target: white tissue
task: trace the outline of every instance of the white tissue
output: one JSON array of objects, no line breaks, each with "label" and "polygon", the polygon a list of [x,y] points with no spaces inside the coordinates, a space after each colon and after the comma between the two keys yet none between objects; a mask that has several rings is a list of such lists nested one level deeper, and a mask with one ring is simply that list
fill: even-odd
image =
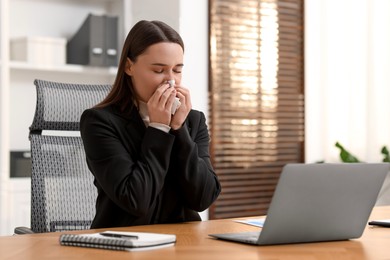
[{"label": "white tissue", "polygon": [[[181,103],[179,99],[180,98],[175,97],[175,100],[172,106],[171,110],[171,114],[174,115],[177,109],[180,107]],[[175,85],[175,80],[168,80],[167,83],[171,86],[169,87],[174,87]]]},{"label": "white tissue", "polygon": [[[172,106],[171,110],[171,114],[174,115],[177,109],[180,107],[181,103],[179,99],[180,98],[175,97],[175,100]],[[175,85],[175,80],[168,80],[167,83],[171,86],[169,87],[174,87]]]},{"label": "white tissue", "polygon": [[181,103],[179,99],[180,98],[175,97],[175,100],[173,104],[172,103],[171,114],[174,115],[176,111],[179,107],[180,107]]},{"label": "white tissue", "polygon": [[170,87],[174,87],[175,85],[175,80],[169,80],[167,81],[170,86]]}]

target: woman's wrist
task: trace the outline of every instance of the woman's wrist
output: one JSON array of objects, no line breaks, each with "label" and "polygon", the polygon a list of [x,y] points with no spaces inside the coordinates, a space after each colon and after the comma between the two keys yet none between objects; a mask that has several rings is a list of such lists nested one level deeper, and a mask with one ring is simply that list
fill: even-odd
[{"label": "woman's wrist", "polygon": [[171,125],[171,130],[179,130],[182,126],[183,125]]},{"label": "woman's wrist", "polygon": [[158,129],[167,133],[171,130],[171,127],[165,124],[152,122],[148,125],[151,127],[153,127]]}]

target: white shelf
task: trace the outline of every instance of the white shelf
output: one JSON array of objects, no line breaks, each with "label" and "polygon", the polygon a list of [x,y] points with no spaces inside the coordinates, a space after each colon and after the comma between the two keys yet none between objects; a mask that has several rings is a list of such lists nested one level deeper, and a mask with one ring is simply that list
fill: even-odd
[{"label": "white shelf", "polygon": [[131,11],[132,0],[0,0],[0,97],[2,101],[0,105],[0,194],[0,235],[10,235],[14,226],[30,226],[30,178],[10,178],[10,150],[28,150],[30,146],[28,139],[28,129],[34,114],[36,102],[36,94],[33,82],[36,78],[61,82],[95,84],[109,84],[113,82],[117,71],[117,67],[99,67],[69,64],[47,65],[44,59],[35,63],[30,62],[13,60],[11,56],[11,41],[16,38],[23,37],[45,37],[70,39],[83,23],[89,13],[114,15],[118,17],[118,42],[123,43],[132,16]]},{"label": "white shelf", "polygon": [[43,72],[50,72],[71,73],[89,75],[111,76],[115,76],[117,71],[117,67],[97,67],[78,65],[73,64],[57,65],[49,65],[33,64],[25,62],[15,61],[10,61],[10,69],[14,71],[20,71]]}]

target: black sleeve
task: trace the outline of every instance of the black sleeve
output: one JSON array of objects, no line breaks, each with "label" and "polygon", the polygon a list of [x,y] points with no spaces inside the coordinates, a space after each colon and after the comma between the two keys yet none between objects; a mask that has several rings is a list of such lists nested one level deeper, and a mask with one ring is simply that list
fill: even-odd
[{"label": "black sleeve", "polygon": [[175,158],[175,164],[177,168],[178,177],[178,182],[183,195],[183,199],[189,208],[198,211],[202,211],[208,208],[217,198],[221,190],[220,184],[211,164],[209,149],[209,144],[210,140],[205,117],[203,113],[198,111],[192,111],[188,119],[188,123],[178,130],[170,132],[176,137],[174,145],[172,158]]},{"label": "black sleeve", "polygon": [[81,124],[80,128],[86,154],[88,165],[95,177],[97,183],[107,196],[120,207],[134,216],[141,216],[147,213],[149,208],[155,200],[163,187],[166,174],[168,170],[170,158],[170,154],[174,141],[174,136],[151,127],[147,128],[143,136],[138,133],[135,127],[128,127],[127,123],[121,122],[114,118],[112,114],[98,109],[85,110],[81,118]]}]

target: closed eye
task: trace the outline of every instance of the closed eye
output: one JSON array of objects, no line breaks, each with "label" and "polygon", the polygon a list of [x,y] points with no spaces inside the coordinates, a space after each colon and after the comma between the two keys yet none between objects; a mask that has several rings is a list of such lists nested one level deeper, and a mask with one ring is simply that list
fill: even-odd
[{"label": "closed eye", "polygon": [[[167,66],[168,65],[162,64],[157,63],[155,64],[151,64],[154,66],[158,66],[154,68],[153,71],[158,74],[162,74],[167,69],[169,70]],[[181,64],[176,65],[172,70],[175,73],[182,73],[182,67],[185,65]]]},{"label": "closed eye", "polygon": [[[162,70],[153,70],[155,73],[160,74],[164,73],[164,69],[160,69]],[[180,69],[175,69],[171,71],[173,71],[173,72],[178,74],[182,73],[182,70]]]}]

